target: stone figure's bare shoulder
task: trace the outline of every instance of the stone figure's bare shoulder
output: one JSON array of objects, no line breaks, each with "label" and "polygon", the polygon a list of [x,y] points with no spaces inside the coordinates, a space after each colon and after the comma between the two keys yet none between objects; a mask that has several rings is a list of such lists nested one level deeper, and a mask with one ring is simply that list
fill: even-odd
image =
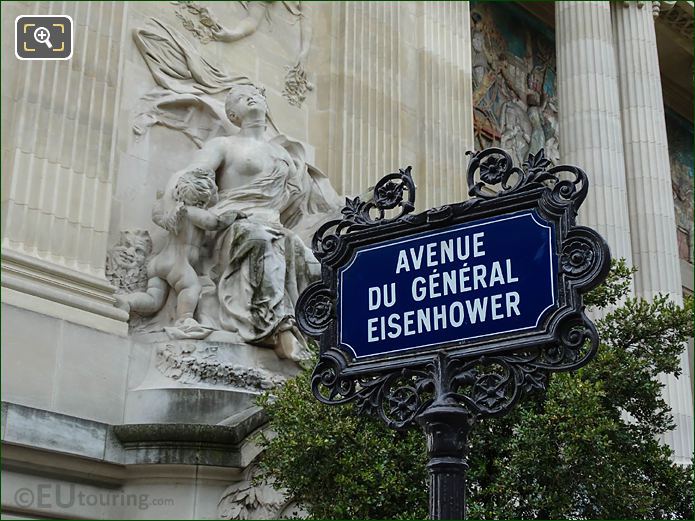
[{"label": "stone figure's bare shoulder", "polygon": [[201,150],[203,154],[207,153],[217,155],[224,155],[229,144],[228,143],[229,137],[225,136],[220,136],[209,140],[203,146]]}]

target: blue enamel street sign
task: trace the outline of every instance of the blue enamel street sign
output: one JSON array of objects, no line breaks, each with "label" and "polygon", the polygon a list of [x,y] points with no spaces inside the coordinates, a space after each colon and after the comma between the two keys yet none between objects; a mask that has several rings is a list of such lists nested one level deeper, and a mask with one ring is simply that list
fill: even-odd
[{"label": "blue enamel street sign", "polygon": [[533,209],[438,229],[403,238],[394,239],[358,249],[351,260],[338,273],[337,323],[340,347],[356,358],[391,355],[466,343],[510,333],[520,333],[537,328],[547,313],[557,305],[558,256],[555,250],[555,225],[543,219]]},{"label": "blue enamel street sign", "polygon": [[[598,332],[584,310],[583,295],[605,279],[611,265],[608,245],[595,230],[575,224],[578,210],[588,194],[589,181],[585,172],[572,165],[553,166],[542,150],[516,167],[508,153],[497,147],[471,153],[466,175],[469,199],[414,213],[416,184],[409,168],[385,175],[374,185],[371,196],[347,198],[340,217],[322,224],[313,236],[312,251],[321,265],[321,278],[304,289],[296,304],[296,318],[301,331],[319,341],[319,360],[312,375],[312,393],[324,403],[333,404],[357,400],[362,411],[377,413],[388,425],[401,427],[425,420],[420,414],[433,403],[459,403],[470,417],[497,415],[511,408],[522,392],[544,387],[548,372],[575,370],[588,362],[598,350]],[[431,402],[432,393],[448,397],[442,402]]]}]

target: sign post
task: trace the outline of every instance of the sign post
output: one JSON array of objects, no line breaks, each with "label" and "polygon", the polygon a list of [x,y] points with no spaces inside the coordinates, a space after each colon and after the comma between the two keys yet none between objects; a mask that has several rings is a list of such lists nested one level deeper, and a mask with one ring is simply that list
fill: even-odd
[{"label": "sign post", "polygon": [[471,154],[467,174],[470,200],[414,214],[415,186],[409,168],[386,176],[377,183],[369,200],[347,199],[342,219],[325,223],[314,236],[312,247],[322,266],[322,278],[302,292],[297,305],[297,319],[303,332],[320,340],[320,358],[312,377],[312,392],[322,403],[341,404],[356,400],[359,412],[376,415],[392,428],[402,429],[420,424],[427,437],[431,519],[464,519],[467,436],[475,421],[486,416],[500,416],[510,411],[523,393],[546,387],[548,372],[578,369],[593,357],[598,347],[598,333],[584,312],[581,295],[605,279],[611,262],[607,243],[592,229],[576,225],[576,214],[588,191],[588,176],[579,168],[565,165],[552,167],[542,150],[517,167],[506,152],[496,147]]}]

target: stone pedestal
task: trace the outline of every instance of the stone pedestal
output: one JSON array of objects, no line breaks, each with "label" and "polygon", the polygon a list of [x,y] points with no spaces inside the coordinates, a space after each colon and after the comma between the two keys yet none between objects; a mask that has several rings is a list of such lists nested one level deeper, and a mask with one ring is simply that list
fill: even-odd
[{"label": "stone pedestal", "polygon": [[[224,332],[216,332],[205,340],[170,340],[165,333],[154,333],[139,335],[134,339],[134,349],[130,367],[131,383],[125,402],[124,424],[154,423],[205,424],[212,425],[219,424],[238,413],[253,407],[257,396],[280,385],[299,372],[299,365],[289,360],[279,359],[273,350],[224,341]],[[222,338],[216,340],[214,334]]]},{"label": "stone pedestal", "polygon": [[632,262],[631,231],[629,222],[624,160],[620,120],[618,91],[609,2],[556,2],[555,8],[557,48],[560,151],[562,163],[578,165],[588,173],[590,183],[589,194],[579,217],[581,222],[599,231],[609,244],[613,258],[625,258],[628,263]]},{"label": "stone pedestal", "polygon": [[[667,294],[678,303],[682,302],[682,291],[664,112],[658,59],[652,11],[647,4],[636,2],[624,2],[613,5],[613,24],[616,42],[621,104],[622,129],[630,215],[633,264],[640,269],[635,276],[636,295],[649,299],[660,293]],[[666,385],[665,397],[672,409],[677,424],[676,430],[666,435],[665,439],[675,451],[677,461],[688,462],[693,456],[693,416],[692,397],[689,381],[690,369],[685,350],[681,356],[682,376],[677,380],[671,377],[663,380]]]}]

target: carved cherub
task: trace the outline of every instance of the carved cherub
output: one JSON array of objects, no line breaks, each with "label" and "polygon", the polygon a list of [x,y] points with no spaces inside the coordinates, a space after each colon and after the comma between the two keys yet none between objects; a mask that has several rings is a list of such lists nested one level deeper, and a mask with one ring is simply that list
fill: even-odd
[{"label": "carved cherub", "polygon": [[126,230],[121,232],[119,242],[112,247],[107,253],[105,272],[107,280],[115,287],[118,294],[144,290],[147,286],[147,278],[146,260],[152,251],[152,241],[148,232],[144,230]]},{"label": "carved cherub", "polygon": [[118,306],[127,311],[147,315],[156,313],[162,308],[168,296],[169,288],[173,288],[177,294],[176,317],[175,327],[185,331],[193,331],[201,328],[193,317],[201,292],[201,287],[196,269],[200,258],[200,251],[207,231],[213,231],[226,228],[237,219],[246,217],[243,213],[234,211],[227,212],[219,217],[207,209],[217,202],[217,189],[214,172],[208,169],[195,168],[180,175],[169,197],[175,205],[170,211],[166,211],[161,195],[153,208],[153,222],[170,232],[163,248],[149,260],[147,268],[148,282],[146,291],[124,295],[117,295]]}]

